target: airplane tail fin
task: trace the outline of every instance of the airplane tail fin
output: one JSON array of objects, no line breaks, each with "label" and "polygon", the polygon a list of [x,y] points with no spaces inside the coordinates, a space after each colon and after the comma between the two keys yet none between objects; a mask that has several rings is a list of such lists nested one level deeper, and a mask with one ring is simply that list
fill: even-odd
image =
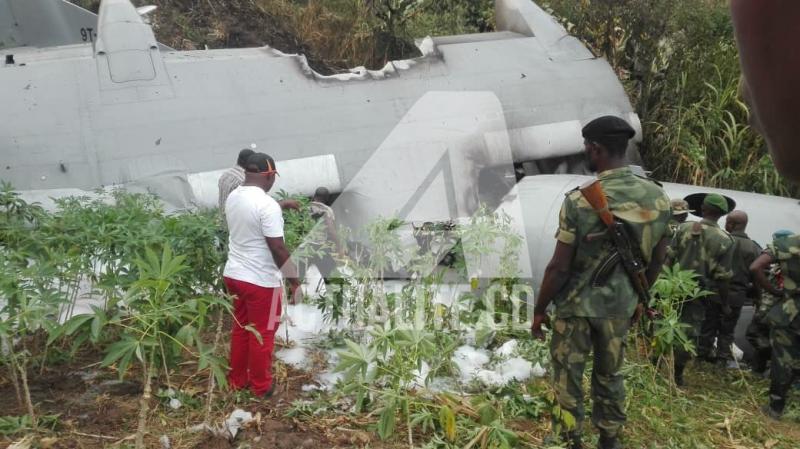
[{"label": "airplane tail fin", "polygon": [[570,35],[558,21],[531,0],[495,0],[496,25],[498,31],[509,31],[530,37],[534,37],[538,40],[553,59],[565,59],[574,60],[591,59],[595,56],[577,39]]},{"label": "airplane tail fin", "polygon": [[92,42],[96,32],[97,16],[91,12],[64,0],[0,0],[0,49],[7,49],[19,47],[48,47]]}]

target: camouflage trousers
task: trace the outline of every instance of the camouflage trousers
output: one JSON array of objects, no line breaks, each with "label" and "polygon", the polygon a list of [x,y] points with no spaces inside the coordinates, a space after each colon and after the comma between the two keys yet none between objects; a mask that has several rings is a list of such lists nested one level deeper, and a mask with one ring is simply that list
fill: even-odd
[{"label": "camouflage trousers", "polygon": [[629,320],[597,318],[570,317],[556,320],[553,325],[553,336],[551,342],[552,372],[557,401],[562,409],[568,411],[575,417],[577,425],[576,430],[580,432],[585,416],[584,404],[583,375],[589,354],[593,352],[593,365],[591,381],[592,413],[592,421],[602,435],[610,437],[619,435],[626,419],[624,408],[625,392],[623,377],[620,373],[623,363],[627,332],[630,326]]},{"label": "camouflage trousers", "polygon": [[774,409],[782,411],[785,405],[786,398],[793,381],[794,372],[800,369],[800,328],[793,327],[772,327],[770,334],[770,338],[772,349],[772,359],[770,379],[771,380],[770,391],[770,401]]},{"label": "camouflage trousers", "polygon": [[770,329],[769,324],[765,321],[763,313],[756,313],[753,318],[747,329],[746,336],[747,340],[754,347],[753,357],[749,362],[755,372],[763,372],[766,368],[771,356]]},{"label": "camouflage trousers", "polygon": [[734,331],[739,319],[742,307],[741,305],[735,305],[731,307],[731,313],[728,314],[724,313],[721,301],[718,297],[711,297],[705,304],[705,315],[701,326],[698,344],[698,356],[702,358],[709,359],[714,358],[714,342],[716,338],[716,359],[733,360],[731,346],[734,342]]},{"label": "camouflage trousers", "polygon": [[[696,349],[699,345],[702,324],[705,318],[706,308],[703,302],[698,299],[694,299],[683,304],[681,310],[680,321],[690,327],[684,329],[688,339],[694,343]],[[675,372],[678,377],[682,376],[684,370],[692,354],[676,347],[675,352]]]}]

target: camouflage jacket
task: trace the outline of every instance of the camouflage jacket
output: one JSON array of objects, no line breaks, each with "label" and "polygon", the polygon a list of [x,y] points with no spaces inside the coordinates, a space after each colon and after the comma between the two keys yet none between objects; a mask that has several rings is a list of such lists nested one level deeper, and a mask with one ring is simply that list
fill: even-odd
[{"label": "camouflage jacket", "polygon": [[769,318],[775,326],[788,326],[800,316],[800,235],[793,236],[774,240],[764,252],[772,257],[780,266],[783,283],[784,299],[769,311]]},{"label": "camouflage jacket", "polygon": [[[762,319],[779,300],[779,298],[762,289],[760,298],[756,298],[754,302],[755,310],[754,312],[757,319]],[[783,282],[779,264],[773,263],[770,268],[768,275],[768,280],[779,289],[783,289]]]},{"label": "camouflage jacket", "polygon": [[730,284],[731,294],[739,296],[746,296],[753,289],[753,280],[749,268],[753,261],[761,255],[762,249],[756,242],[752,240],[743,232],[733,232],[730,234],[734,242],[732,261],[732,276]]},{"label": "camouflage jacket", "polygon": [[674,242],[674,258],[671,263],[679,263],[682,268],[694,270],[698,275],[698,280],[702,288],[714,291],[719,284],[730,281],[733,275],[732,264],[734,241],[730,235],[719,227],[717,223],[703,218],[700,222],[687,222],[680,225]]},{"label": "camouflage jacket", "polygon": [[[559,228],[555,237],[560,241],[575,247],[575,253],[570,270],[570,277],[567,285],[554,299],[557,317],[630,318],[637,303],[637,296],[621,264],[617,264],[603,285],[594,287],[592,281],[597,269],[613,251],[613,244],[597,214],[577,189],[567,194],[561,208]],[[671,236],[668,225],[671,214],[669,198],[656,182],[634,175],[629,168],[625,167],[599,173],[598,178],[606,194],[611,212],[627,226],[632,238],[640,244],[643,256],[649,263],[654,248],[662,238]]]}]

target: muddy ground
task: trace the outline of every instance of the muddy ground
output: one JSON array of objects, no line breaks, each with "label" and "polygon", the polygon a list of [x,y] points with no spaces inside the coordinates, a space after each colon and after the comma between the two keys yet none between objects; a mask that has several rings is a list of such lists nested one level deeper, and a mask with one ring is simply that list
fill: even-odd
[{"label": "muddy ground", "polygon": [[[162,448],[161,438],[166,434],[171,448],[221,449],[242,447],[279,449],[368,447],[375,448],[395,447],[381,444],[363,423],[355,423],[345,418],[303,420],[285,416],[295,400],[309,399],[313,393],[302,392],[302,385],[313,384],[313,375],[298,371],[276,362],[277,395],[267,400],[255,400],[248,395],[226,392],[216,393],[210,421],[212,425],[221,426],[223,419],[238,407],[252,413],[257,419],[232,441],[203,430],[189,430],[203,422],[205,412],[207,373],[197,374],[192,366],[184,365],[182,374],[173,374],[170,379],[172,387],[192,395],[178,411],[169,408],[166,399],[155,397],[151,400],[148,424],[147,447]],[[138,418],[141,383],[130,380],[139,377],[135,370],[122,382],[112,370],[100,369],[89,353],[68,362],[47,368],[40,373],[38,367],[31,368],[29,377],[32,398],[39,416],[57,415],[54,429],[44,429],[33,434],[29,431],[0,437],[0,449],[29,435],[33,437],[33,447],[49,449],[123,447],[132,446]],[[18,416],[28,413],[17,402],[14,389],[7,372],[0,372],[0,416]],[[160,379],[153,390],[166,389],[165,379]]]}]

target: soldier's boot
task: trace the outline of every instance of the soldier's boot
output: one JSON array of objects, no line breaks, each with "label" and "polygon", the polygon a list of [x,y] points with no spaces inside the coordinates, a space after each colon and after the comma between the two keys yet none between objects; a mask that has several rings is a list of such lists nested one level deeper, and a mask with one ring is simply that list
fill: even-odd
[{"label": "soldier's boot", "polygon": [[770,389],[769,404],[763,407],[763,412],[775,420],[780,420],[786,404],[786,394],[788,390],[787,386],[779,385],[778,386],[772,385]]},{"label": "soldier's boot", "polygon": [[621,443],[618,437],[614,436],[613,437],[605,436],[601,435],[598,444],[598,449],[622,449]]},{"label": "soldier's boot", "polygon": [[785,401],[781,401],[779,405],[772,399],[769,404],[762,407],[762,412],[771,418],[775,420],[780,420],[783,414],[783,408],[785,405]]}]

